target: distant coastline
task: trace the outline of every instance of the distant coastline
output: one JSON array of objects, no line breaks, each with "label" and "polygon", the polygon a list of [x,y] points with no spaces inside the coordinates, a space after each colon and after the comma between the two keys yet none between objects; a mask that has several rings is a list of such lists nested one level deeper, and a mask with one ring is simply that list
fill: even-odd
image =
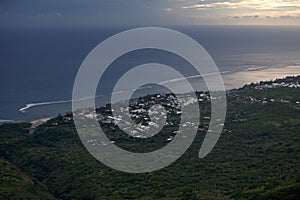
[{"label": "distant coastline", "polygon": [[[257,66],[248,68],[240,71],[226,71],[222,72],[223,79],[225,86],[226,90],[230,90],[235,89],[242,87],[247,84],[253,83],[257,83],[261,81],[270,81],[281,78],[285,78],[287,76],[295,76],[300,75],[300,65],[288,65],[290,66],[280,67]],[[31,109],[41,107],[53,106],[58,105],[69,109],[59,111],[54,115],[50,116],[50,115],[46,117],[44,113],[42,117],[32,117],[31,119],[19,120],[16,121],[21,121],[30,122],[42,119],[46,119],[57,116],[60,112],[62,114],[72,111],[70,110],[71,106],[72,100],[63,100],[61,101],[48,102],[34,103],[30,103],[19,109],[20,112],[25,113]],[[8,120],[2,119],[4,120],[0,120],[0,124],[14,122],[14,120]],[[169,80],[175,82],[181,80]],[[193,78],[198,78],[196,77],[190,77]],[[39,111],[34,111],[37,112]]]},{"label": "distant coastline", "polygon": [[223,77],[224,82],[227,87],[227,89],[233,89],[244,86],[245,85],[251,83],[257,83],[261,81],[270,81],[281,78],[284,78],[288,76],[296,76],[300,75],[300,65],[289,65],[291,66],[279,67],[271,67],[261,68],[257,70],[245,70],[233,73],[231,73]]}]

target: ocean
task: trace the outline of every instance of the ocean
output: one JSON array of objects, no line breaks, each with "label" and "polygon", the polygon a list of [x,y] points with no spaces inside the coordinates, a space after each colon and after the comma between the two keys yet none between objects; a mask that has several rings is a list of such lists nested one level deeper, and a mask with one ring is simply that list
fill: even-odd
[{"label": "ocean", "polygon": [[[113,35],[131,28],[127,27],[106,27],[90,28],[86,27],[34,28],[8,28],[0,27],[0,66],[1,70],[0,77],[0,121],[11,120],[27,120],[55,116],[59,113],[64,113],[71,110],[72,89],[76,74],[82,62],[89,52],[101,42]],[[175,26],[170,28],[181,32],[191,37],[200,43],[209,53],[217,65],[224,78],[226,88],[229,89],[241,86],[245,82],[237,80],[240,76],[242,71],[248,81],[257,81],[256,77],[249,77],[253,71],[261,71],[261,78],[267,80],[290,74],[299,74],[300,64],[300,27],[246,26]],[[172,54],[157,50],[148,49],[127,54],[118,59],[107,72],[96,94],[104,97],[111,92],[113,85],[122,74],[131,67],[144,63],[155,62],[163,63],[178,69],[185,69],[188,63]],[[289,66],[294,66],[294,68],[285,68]],[[278,69],[282,69],[279,74]]]}]

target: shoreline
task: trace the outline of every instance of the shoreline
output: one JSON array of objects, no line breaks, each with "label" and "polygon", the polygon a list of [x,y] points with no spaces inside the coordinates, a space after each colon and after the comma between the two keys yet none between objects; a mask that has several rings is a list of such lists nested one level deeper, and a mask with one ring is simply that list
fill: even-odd
[{"label": "shoreline", "polygon": [[[262,81],[267,81],[274,80],[278,78],[284,78],[287,76],[300,75],[300,64],[296,65],[277,66],[273,67],[269,66],[249,67],[240,71],[225,71],[221,72],[226,91],[234,89],[238,89],[238,88],[250,83],[254,83]],[[18,110],[20,111],[18,112],[25,113],[27,109],[34,107],[49,105],[71,103],[72,99],[68,100],[52,101],[46,102],[28,103]],[[189,79],[200,77],[202,77],[202,75],[197,76],[187,77]],[[180,80],[171,80],[167,82],[180,82]],[[121,92],[116,92],[116,94],[121,93],[125,93],[129,91],[119,91]],[[203,75],[206,76],[213,76],[213,74]],[[98,98],[104,95],[100,95],[94,97]],[[267,73],[272,76],[266,76],[266,72]],[[85,99],[89,99],[89,97]]]},{"label": "shoreline", "polygon": [[31,121],[30,120],[31,126],[32,130],[33,129],[44,123],[53,118],[54,117],[47,117],[49,118],[44,118],[38,119]]},{"label": "shoreline", "polygon": [[[258,70],[255,70],[241,71],[233,73],[228,73],[228,75],[222,77],[227,90],[237,89],[251,83],[258,83],[262,81],[273,81],[277,79],[285,78],[288,76],[299,76],[300,74],[300,65],[288,65],[290,66],[280,67],[274,67],[262,68]],[[229,87],[234,85],[237,86],[238,84],[238,87]]]},{"label": "shoreline", "polygon": [[[248,84],[253,83],[258,83],[262,81],[273,81],[277,79],[285,78],[288,76],[300,76],[300,65],[290,65],[283,67],[265,67],[253,68],[245,69],[241,71],[231,72],[227,72],[222,75],[226,91],[236,90]],[[0,124],[13,123],[29,122],[35,127],[51,119],[56,117],[57,115],[51,116],[38,118],[34,118],[25,120],[0,120]],[[27,108],[38,106],[58,104],[63,103],[72,102],[72,100],[63,100],[65,101],[49,102],[40,103],[32,104],[26,104],[26,109],[24,107],[19,110],[20,112],[24,113]]]}]

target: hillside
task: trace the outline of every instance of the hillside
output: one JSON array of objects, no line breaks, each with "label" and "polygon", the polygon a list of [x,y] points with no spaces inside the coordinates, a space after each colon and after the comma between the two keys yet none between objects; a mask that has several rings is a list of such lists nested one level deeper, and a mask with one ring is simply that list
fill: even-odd
[{"label": "hillside", "polygon": [[[129,174],[113,170],[100,163],[89,154],[82,144],[77,134],[70,115],[54,118],[36,128],[33,134],[27,133],[29,123],[17,123],[0,125],[0,151],[1,165],[0,193],[4,199],[20,199],[21,195],[31,195],[29,199],[34,198],[39,199],[43,197],[51,199],[51,195],[58,199],[256,199],[282,199],[293,200],[300,199],[300,95],[300,89],[296,87],[290,87],[289,80],[293,83],[300,82],[298,78],[281,79],[288,85],[273,84],[275,87],[257,87],[271,84],[275,82],[263,82],[259,84],[253,84],[230,92],[228,99],[227,117],[224,130],[217,144],[209,155],[203,159],[198,159],[198,152],[207,130],[208,116],[210,116],[210,102],[204,100],[199,103],[201,110],[201,124],[197,135],[192,145],[182,157],[164,169],[150,173],[138,174]],[[152,138],[144,139],[129,137],[123,133],[115,126],[109,123],[102,124],[110,140],[115,140],[115,144],[125,149],[141,152],[146,152],[165,145],[176,129],[176,125],[168,126]],[[176,124],[177,118],[173,116],[170,120]],[[106,111],[103,107],[99,112]],[[14,176],[18,178],[6,178]]]},{"label": "hillside", "polygon": [[27,175],[23,172],[18,169],[14,166],[7,162],[2,159],[0,159],[0,170],[1,174],[0,181],[0,199],[37,199],[35,200],[44,199],[49,199],[47,200],[55,199],[47,190],[47,188],[38,181]]}]

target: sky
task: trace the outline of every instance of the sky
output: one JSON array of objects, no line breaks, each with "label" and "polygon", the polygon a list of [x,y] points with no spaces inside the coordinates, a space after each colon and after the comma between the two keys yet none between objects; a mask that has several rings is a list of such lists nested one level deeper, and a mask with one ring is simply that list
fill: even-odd
[{"label": "sky", "polygon": [[0,0],[0,26],[112,26],[116,25],[133,26],[144,26],[193,25],[300,25],[300,0]]}]

